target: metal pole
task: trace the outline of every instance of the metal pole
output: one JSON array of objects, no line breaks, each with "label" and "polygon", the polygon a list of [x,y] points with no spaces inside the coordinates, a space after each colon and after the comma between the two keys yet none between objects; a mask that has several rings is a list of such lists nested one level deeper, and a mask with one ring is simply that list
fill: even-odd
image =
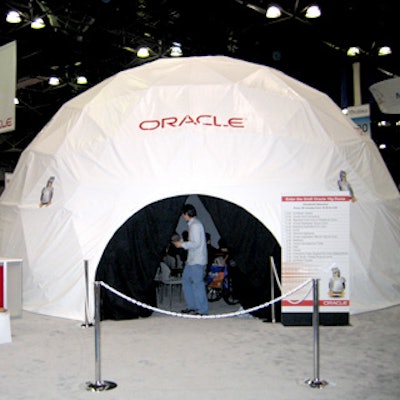
[{"label": "metal pole", "polygon": [[100,282],[94,282],[95,296],[95,383],[87,382],[86,385],[86,389],[90,391],[103,391],[113,389],[118,385],[116,383],[108,381],[101,381],[101,368],[100,345],[100,291],[101,287]]},{"label": "metal pole", "polygon": [[[272,255],[270,258],[270,273],[271,293],[271,299],[272,301],[275,297],[275,290],[274,292],[275,282],[274,265],[274,261]],[[274,301],[271,305],[271,317],[272,323],[275,323],[276,322],[275,311],[275,305]]]},{"label": "metal pole", "polygon": [[98,282],[95,282],[95,297],[96,301],[95,316],[95,369],[95,379],[96,383],[101,382],[101,370],[100,337],[100,301],[101,287]]},{"label": "metal pole", "polygon": [[314,378],[316,382],[319,382],[319,372],[320,374],[319,365],[319,354],[320,356],[319,349],[319,280],[314,278],[313,283],[313,319],[314,341]]},{"label": "metal pole", "polygon": [[88,314],[89,316],[89,291],[88,272],[88,260],[84,260],[85,280],[85,287],[86,291],[85,302],[85,322],[80,326],[83,327],[89,327],[93,326],[93,323],[91,323],[90,324]]},{"label": "metal pole", "polygon": [[321,388],[327,385],[327,381],[321,381],[319,376],[320,372],[319,360],[320,356],[319,341],[319,279],[313,279],[313,313],[312,320],[314,335],[314,379],[307,379],[306,382],[310,387],[315,388]]}]

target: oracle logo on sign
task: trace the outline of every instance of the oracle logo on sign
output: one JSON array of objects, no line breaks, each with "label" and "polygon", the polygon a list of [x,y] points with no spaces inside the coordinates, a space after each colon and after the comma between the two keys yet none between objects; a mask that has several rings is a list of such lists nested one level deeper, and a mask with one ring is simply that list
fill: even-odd
[{"label": "oracle logo on sign", "polygon": [[189,125],[196,126],[202,126],[219,127],[223,128],[227,127],[234,128],[244,128],[244,118],[238,117],[231,117],[223,119],[214,115],[204,114],[196,116],[186,115],[183,117],[177,117],[173,116],[165,117],[160,119],[144,120],[139,123],[139,128],[144,131],[153,131],[159,129],[171,128],[176,128]]}]

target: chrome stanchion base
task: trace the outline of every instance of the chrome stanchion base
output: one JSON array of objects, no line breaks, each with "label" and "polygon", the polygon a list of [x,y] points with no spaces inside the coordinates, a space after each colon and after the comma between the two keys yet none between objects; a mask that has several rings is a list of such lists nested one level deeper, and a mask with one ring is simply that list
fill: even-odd
[{"label": "chrome stanchion base", "polygon": [[101,391],[105,391],[110,390],[118,386],[117,385],[117,384],[113,382],[109,381],[98,381],[94,383],[88,382],[86,384],[86,390],[96,392]]},{"label": "chrome stanchion base", "polygon": [[328,382],[324,380],[314,379],[313,379],[307,378],[304,383],[308,385],[309,387],[314,388],[323,388],[327,386],[328,384]]}]

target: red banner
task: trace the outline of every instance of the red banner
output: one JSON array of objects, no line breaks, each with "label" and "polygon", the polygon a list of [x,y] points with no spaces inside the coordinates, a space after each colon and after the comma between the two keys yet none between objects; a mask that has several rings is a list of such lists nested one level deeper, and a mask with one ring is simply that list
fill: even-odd
[{"label": "red banner", "polygon": [[4,301],[4,265],[2,264],[0,264],[0,307],[4,307],[5,302]]}]

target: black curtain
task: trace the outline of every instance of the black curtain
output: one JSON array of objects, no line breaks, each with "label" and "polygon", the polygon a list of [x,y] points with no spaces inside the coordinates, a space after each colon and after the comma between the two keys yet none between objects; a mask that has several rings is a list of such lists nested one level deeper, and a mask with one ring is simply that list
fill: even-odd
[{"label": "black curtain", "polygon": [[[96,280],[105,282],[117,290],[132,298],[156,307],[156,289],[154,283],[154,278],[165,247],[174,231],[181,215],[181,209],[186,200],[187,196],[178,196],[153,203],[145,207],[126,221],[116,232],[106,247],[99,263],[96,275]],[[103,288],[101,288],[101,319],[131,319],[150,316],[152,311],[136,305]]]},{"label": "black curtain", "polygon": [[[198,196],[210,214],[219,233],[225,240],[232,256],[239,266],[235,277],[237,294],[243,308],[250,308],[271,300],[271,284],[270,259],[272,255],[279,277],[281,273],[281,247],[269,230],[257,219],[241,207],[227,201],[207,196]],[[271,321],[271,306],[252,313],[253,315]],[[280,322],[281,312],[281,307],[279,302],[275,307],[275,319]],[[275,297],[281,293],[276,281],[274,285]]]},{"label": "black curtain", "polygon": [[[131,298],[156,306],[156,292],[154,284],[154,277],[165,247],[169,242],[181,216],[181,209],[188,196],[184,195],[162,200],[147,206],[131,217],[118,230],[108,244],[99,263],[95,280],[103,281]],[[227,201],[207,196],[198,196],[210,214],[219,233],[225,240],[238,266],[235,278],[238,297],[244,309],[256,306],[271,299],[270,268],[270,256],[273,256],[280,276],[280,247],[275,238],[261,222],[242,208]],[[101,318],[119,320],[150,316],[152,312],[125,300],[103,288],[101,292]],[[271,319],[271,307],[252,313],[259,318]],[[280,304],[276,304],[275,319],[280,322]],[[277,286],[274,293],[280,293]]]}]

